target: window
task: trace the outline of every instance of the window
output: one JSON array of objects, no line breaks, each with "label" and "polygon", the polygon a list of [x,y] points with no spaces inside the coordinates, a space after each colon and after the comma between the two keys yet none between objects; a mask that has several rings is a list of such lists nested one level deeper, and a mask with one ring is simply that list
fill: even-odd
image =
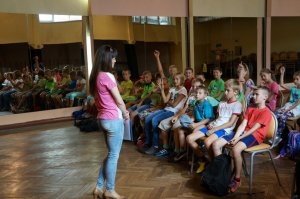
[{"label": "window", "polygon": [[143,24],[147,23],[145,24],[160,25],[172,25],[172,22],[171,17],[159,16],[133,16],[132,18],[132,22],[135,23]]},{"label": "window", "polygon": [[44,23],[61,22],[75,21],[79,21],[82,20],[82,16],[76,15],[60,15],[44,14],[39,14],[39,22]]}]

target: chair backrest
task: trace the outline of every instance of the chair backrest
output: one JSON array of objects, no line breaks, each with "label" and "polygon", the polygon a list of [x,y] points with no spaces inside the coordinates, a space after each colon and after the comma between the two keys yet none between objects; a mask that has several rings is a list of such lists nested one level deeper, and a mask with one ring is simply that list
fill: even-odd
[{"label": "chair backrest", "polygon": [[277,129],[278,127],[278,122],[276,117],[274,113],[272,112],[271,111],[272,117],[272,119],[271,119],[269,127],[266,138],[268,139],[266,140],[270,140],[272,141],[272,145],[271,148],[275,147],[276,145],[275,141]]}]

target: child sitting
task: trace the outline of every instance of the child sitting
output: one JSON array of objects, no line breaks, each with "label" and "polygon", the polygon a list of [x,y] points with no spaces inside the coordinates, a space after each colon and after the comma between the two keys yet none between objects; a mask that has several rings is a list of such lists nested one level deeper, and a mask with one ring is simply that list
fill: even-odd
[{"label": "child sitting", "polygon": [[[206,99],[208,92],[207,88],[200,86],[195,89],[195,103],[193,107],[192,113],[192,117],[195,119],[191,122],[187,122],[183,123],[182,119],[181,121],[181,125],[179,127],[174,129],[174,130],[175,152],[173,160],[174,161],[176,162],[183,158],[186,154],[185,145],[185,130],[182,126],[186,128],[188,128],[192,130],[196,128],[201,125],[205,125],[209,122],[214,119],[213,109],[210,103]],[[173,118],[172,122],[176,122],[177,118]]]},{"label": "child sitting", "polygon": [[[145,102],[145,99],[147,95],[151,93],[155,86],[155,85],[152,81],[152,75],[150,71],[144,71],[143,74],[143,78],[135,83],[135,88],[138,84],[142,84],[141,88],[139,90],[143,91],[142,92],[142,94],[136,96],[141,99],[131,102],[127,103],[126,106],[127,108],[128,106],[131,107],[127,110],[130,112],[137,111],[135,110],[139,109],[141,104],[139,104],[140,102],[148,104],[150,104],[150,101]],[[138,110],[139,113],[142,110]]]},{"label": "child sitting", "polygon": [[184,77],[183,74],[178,73],[175,77],[174,81],[175,85],[175,87],[171,88],[169,92],[170,93],[165,94],[165,91],[163,85],[164,84],[160,84],[161,88],[160,87],[162,97],[165,104],[166,102],[167,106],[162,110],[158,110],[152,113],[145,118],[145,125],[144,132],[145,130],[146,140],[144,150],[146,154],[152,155],[160,152],[158,146],[159,148],[159,130],[158,126],[160,122],[164,119],[168,118],[175,115],[179,110],[183,108],[186,99],[187,93],[186,89],[183,85],[184,81]]},{"label": "child sitting", "polygon": [[[196,102],[195,97],[196,90],[201,84],[200,80],[193,80],[193,85],[189,93],[189,96],[185,103],[185,104],[184,108],[178,111],[175,116],[162,120],[158,126],[161,131],[160,133],[163,144],[163,147],[165,152],[157,155],[161,155],[165,156],[170,155],[166,152],[168,152],[168,132],[169,130],[181,127],[181,121],[185,123],[189,123],[190,124],[194,120],[193,116],[192,118],[191,109],[192,111],[195,103]],[[180,151],[176,150],[180,148],[175,148],[175,153]]]},{"label": "child sitting", "polygon": [[130,95],[131,91],[133,87],[133,83],[130,79],[131,75],[131,71],[128,69],[126,69],[122,71],[123,80],[120,85],[119,88],[120,93],[122,98],[125,102],[129,102],[130,101],[135,100],[135,97],[133,100],[132,97]]},{"label": "child sitting", "polygon": [[273,73],[270,69],[265,68],[261,70],[260,74],[262,81],[261,85],[264,86],[268,87],[270,91],[270,95],[268,100],[269,102],[265,105],[270,108],[270,110],[274,112],[276,109],[276,105],[277,97],[279,90],[279,86],[276,82],[275,77]]},{"label": "child sitting", "polygon": [[185,69],[185,80],[184,85],[187,90],[187,92],[189,92],[192,86],[192,82],[194,79],[193,69],[189,67]]},{"label": "child sitting", "polygon": [[76,87],[75,91],[70,93],[66,94],[65,98],[67,101],[67,107],[72,107],[74,102],[74,98],[77,97],[81,97],[86,95],[86,80],[84,79],[84,75],[82,71],[77,71],[77,78]]},{"label": "child sitting", "polygon": [[205,146],[209,150],[212,143],[216,140],[226,135],[232,134],[232,132],[238,120],[238,118],[242,111],[242,104],[238,101],[237,101],[236,97],[239,93],[239,83],[236,79],[231,79],[226,81],[225,86],[225,96],[228,101],[223,101],[219,103],[218,110],[219,115],[217,119],[210,123],[206,127],[205,125],[201,125],[195,128],[192,134],[187,136],[187,140],[188,144],[192,147],[196,155],[200,157],[201,162],[199,168],[197,169],[197,173],[201,173],[205,167],[205,160],[203,155],[197,144],[196,140],[197,140],[205,136],[207,137],[204,142]]},{"label": "child sitting", "polygon": [[208,87],[209,92],[211,97],[212,97],[219,101],[222,99],[224,92],[224,82],[221,78],[222,74],[222,72],[221,68],[217,67],[216,66],[213,70],[213,75],[215,79],[211,81]]},{"label": "child sitting", "polygon": [[[244,98],[245,95],[247,102],[247,104],[250,104],[250,101],[252,97],[253,87],[254,89],[255,85],[252,79],[249,78],[249,69],[247,65],[245,63],[241,62],[238,66],[237,72],[238,76],[238,79],[240,83],[240,94],[241,92],[240,98]],[[239,99],[240,103],[243,99]]]},{"label": "child sitting", "polygon": [[[284,107],[281,108],[275,112],[278,122],[278,128],[277,130],[275,142],[279,143],[280,142],[282,138],[287,137],[282,135],[284,129],[286,125],[286,122],[289,117],[296,117],[300,116],[300,71],[295,72],[293,76],[295,86],[289,87],[285,86],[284,83],[284,79],[285,67],[281,67],[280,70],[281,75],[280,78],[280,86],[288,90],[290,90],[290,101],[285,104]],[[286,155],[286,151],[284,146],[280,151],[280,156],[278,157],[282,157]]]},{"label": "child sitting", "polygon": [[235,176],[229,186],[230,192],[235,192],[241,184],[240,175],[241,177],[242,163],[242,159],[241,152],[247,148],[257,145],[263,142],[266,136],[272,116],[270,110],[267,108],[265,103],[269,96],[269,89],[266,87],[259,87],[254,90],[254,102],[256,105],[256,107],[249,107],[246,112],[246,113],[242,122],[239,126],[235,134],[231,134],[223,137],[219,139],[214,142],[212,148],[213,148],[214,156],[217,156],[221,154],[221,149],[224,145],[228,144],[232,146],[233,156],[234,162]]}]

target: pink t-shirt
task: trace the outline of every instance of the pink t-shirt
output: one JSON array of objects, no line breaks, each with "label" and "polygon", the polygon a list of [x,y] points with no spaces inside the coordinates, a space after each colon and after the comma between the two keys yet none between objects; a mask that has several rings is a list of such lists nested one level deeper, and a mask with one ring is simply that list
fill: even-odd
[{"label": "pink t-shirt", "polygon": [[122,114],[120,110],[117,106],[115,101],[112,95],[110,90],[116,87],[117,85],[116,81],[114,77],[111,73],[105,72],[100,72],[97,77],[96,84],[97,90],[97,94],[95,98],[96,105],[98,112],[97,118],[100,119],[109,120],[113,120],[122,119]]},{"label": "pink t-shirt", "polygon": [[276,109],[277,96],[279,91],[279,85],[275,82],[274,82],[270,84],[265,85],[270,89],[271,93],[270,95],[273,94],[273,98],[271,99],[269,99],[269,103],[265,104],[270,108],[270,110],[274,112]]}]

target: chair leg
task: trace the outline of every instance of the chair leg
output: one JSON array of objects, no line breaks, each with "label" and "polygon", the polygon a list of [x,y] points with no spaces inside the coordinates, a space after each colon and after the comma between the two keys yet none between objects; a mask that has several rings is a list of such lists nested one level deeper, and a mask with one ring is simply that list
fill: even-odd
[{"label": "chair leg", "polygon": [[270,150],[268,150],[269,155],[272,162],[273,167],[278,181],[279,185],[282,186],[280,180],[276,167],[274,162],[273,157]]},{"label": "chair leg", "polygon": [[190,173],[192,174],[194,172],[194,168],[195,154],[193,150],[192,151],[192,158],[191,162]]},{"label": "chair leg", "polygon": [[248,177],[249,175],[247,168],[245,157],[244,153],[242,151],[242,157],[243,161],[242,159],[243,162],[242,163],[243,171],[245,176]]},{"label": "chair leg", "polygon": [[297,169],[295,165],[295,171],[293,176],[292,179],[291,194],[291,199],[295,198],[294,197],[294,195],[296,188],[296,169]]},{"label": "chair leg", "polygon": [[249,188],[248,192],[251,196],[252,194],[252,189],[253,175],[253,169],[254,159],[254,155],[257,153],[252,153],[250,159],[250,171],[249,184]]}]

